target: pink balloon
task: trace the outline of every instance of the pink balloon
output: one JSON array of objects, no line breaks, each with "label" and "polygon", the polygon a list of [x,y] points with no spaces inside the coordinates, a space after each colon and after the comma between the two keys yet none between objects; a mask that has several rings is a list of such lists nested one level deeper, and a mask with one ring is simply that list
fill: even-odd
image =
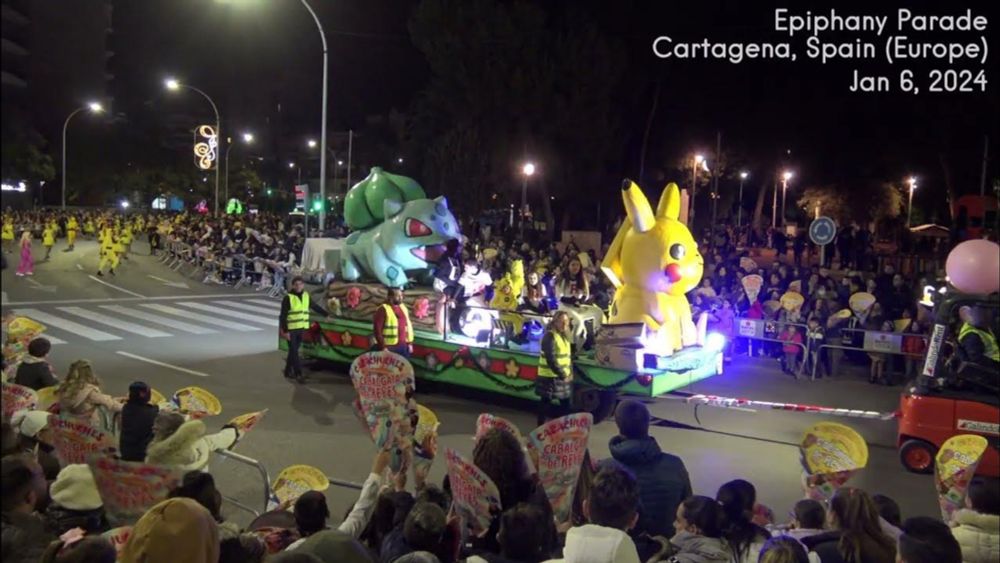
[{"label": "pink balloon", "polygon": [[1000,291],[1000,245],[984,239],[976,239],[963,242],[958,245],[949,253],[946,263],[946,272],[952,285],[964,293],[979,294],[987,294]]}]

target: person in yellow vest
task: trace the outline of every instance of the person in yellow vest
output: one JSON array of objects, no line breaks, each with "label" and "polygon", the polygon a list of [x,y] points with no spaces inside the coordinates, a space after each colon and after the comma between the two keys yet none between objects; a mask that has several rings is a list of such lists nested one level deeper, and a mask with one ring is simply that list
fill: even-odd
[{"label": "person in yellow vest", "polygon": [[109,273],[115,276],[115,269],[119,263],[119,252],[121,248],[120,243],[116,238],[113,232],[110,228],[102,229],[100,241],[100,249],[101,255],[97,275],[102,277],[105,266],[110,266]]},{"label": "person in yellow vest", "polygon": [[541,351],[539,355],[537,376],[535,382],[535,390],[540,399],[537,415],[538,425],[544,424],[547,420],[569,414],[573,383],[571,322],[568,313],[564,311],[557,311],[549,323],[541,343]]},{"label": "person in yellow vest", "polygon": [[388,288],[386,302],[376,310],[373,320],[373,331],[376,341],[377,350],[387,350],[408,357],[412,354],[413,328],[407,307],[403,302],[403,291],[399,288]]},{"label": "person in yellow vest", "polygon": [[989,325],[985,309],[978,306],[970,306],[966,305],[959,308],[959,315],[962,321],[958,335],[958,342],[965,360],[975,365],[977,373],[981,368],[991,374],[994,386],[1000,376],[1000,349],[995,335]]},{"label": "person in yellow vest", "polygon": [[311,301],[310,295],[305,289],[305,283],[302,277],[296,275],[291,281],[289,293],[284,297],[281,306],[279,336],[288,341],[288,352],[283,374],[286,379],[293,379],[301,383],[305,383],[306,379],[302,372],[301,361],[299,351],[305,331],[310,327],[310,310],[325,316],[327,312]]},{"label": "person in yellow vest", "polygon": [[46,252],[43,261],[48,261],[53,247],[55,243],[56,233],[56,227],[55,223],[51,222],[46,224],[43,230],[42,237],[42,243]]},{"label": "person in yellow vest", "polygon": [[77,234],[79,230],[79,225],[75,216],[71,215],[66,219],[66,234],[68,246],[64,251],[73,251]]},{"label": "person in yellow vest", "polygon": [[14,227],[12,219],[9,217],[4,217],[2,225],[2,243],[4,252],[10,252],[14,245]]}]

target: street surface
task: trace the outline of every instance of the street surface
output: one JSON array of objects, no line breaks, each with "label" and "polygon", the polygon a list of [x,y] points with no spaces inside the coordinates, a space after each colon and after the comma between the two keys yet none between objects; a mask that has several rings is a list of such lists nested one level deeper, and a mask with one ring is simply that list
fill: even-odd
[{"label": "street surface", "polygon": [[[268,407],[267,417],[239,445],[235,451],[263,462],[273,478],[287,465],[308,464],[322,469],[330,478],[361,483],[369,471],[374,448],[352,412],[353,390],[343,368],[309,372],[309,384],[291,384],[281,376],[284,355],[276,350],[279,301],[252,290],[205,284],[172,271],[148,255],[148,246],[140,240],[133,244],[133,253],[114,276],[96,277],[97,245],[92,241],[79,241],[74,252],[61,252],[66,243],[59,240],[48,263],[40,260],[45,251],[37,244],[35,276],[16,278],[17,255],[7,255],[9,266],[2,274],[3,308],[34,318],[48,327],[46,335],[54,344],[50,359],[60,376],[76,358],[91,359],[107,393],[124,396],[131,381],[142,379],[167,396],[183,386],[198,385],[212,392],[222,401],[223,414],[205,421],[211,432],[236,415]],[[895,421],[826,418],[816,415],[766,411],[748,412],[702,406],[696,412],[693,406],[665,399],[649,405],[655,417],[676,423],[658,425],[651,430],[663,449],[683,457],[696,493],[713,495],[720,484],[734,478],[744,478],[756,484],[759,501],[771,507],[781,522],[801,493],[797,443],[805,427],[822,420],[838,420],[855,428],[869,441],[869,465],[851,483],[898,501],[904,517],[920,515],[939,516],[932,477],[907,473],[899,464],[895,447]],[[896,409],[901,388],[868,386],[860,372],[822,381],[795,380],[782,374],[775,360],[737,358],[724,375],[694,384],[687,392],[890,412]],[[418,385],[418,401],[433,410],[441,421],[439,446],[454,448],[471,457],[475,418],[486,410],[515,422],[525,433],[533,427],[534,413],[523,406],[469,398],[443,390],[421,395]],[[230,460],[215,461],[211,467],[221,491],[259,510],[263,503],[262,483],[255,471]],[[607,442],[617,432],[612,420],[592,430],[591,453],[596,460],[608,457]],[[332,485],[327,494],[335,520],[351,506],[357,491]],[[245,525],[251,518],[227,503],[226,515]],[[431,480],[440,484],[445,465],[439,461],[432,470]]]}]

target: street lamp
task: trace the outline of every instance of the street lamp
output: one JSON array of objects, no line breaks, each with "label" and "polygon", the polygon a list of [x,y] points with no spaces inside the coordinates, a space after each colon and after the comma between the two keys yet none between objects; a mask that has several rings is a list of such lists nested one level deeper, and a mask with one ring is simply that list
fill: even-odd
[{"label": "street lamp", "polygon": [[307,142],[307,146],[310,148],[315,148],[317,145],[317,141],[313,139],[309,139]]},{"label": "street lamp", "polygon": [[66,165],[67,161],[67,131],[68,125],[73,116],[82,111],[87,110],[95,114],[103,112],[103,106],[99,103],[95,101],[88,103],[84,106],[77,109],[70,113],[64,123],[62,142],[62,162],[61,195],[61,208],[65,210],[66,204],[66,183],[67,169]]},{"label": "street lamp", "polygon": [[692,184],[688,218],[688,225],[692,227],[695,213],[695,200],[697,188],[697,175],[699,166],[707,167],[704,156],[700,154],[695,154],[692,167]]},{"label": "street lamp", "polygon": [[743,189],[744,183],[749,174],[745,171],[741,171],[739,175],[740,179],[739,189],[738,204],[738,212],[737,225],[738,229],[741,228],[742,208],[742,203]]},{"label": "street lamp", "polygon": [[789,171],[784,171],[782,175],[782,225],[785,226],[786,224],[786,215],[785,211],[786,207],[786,198],[787,184],[789,180],[793,177],[793,173]]},{"label": "street lamp", "polygon": [[[217,107],[213,100],[203,91],[193,86],[187,84],[181,83],[175,78],[168,78],[163,82],[167,90],[176,91],[183,88],[193,91],[199,94],[209,102],[215,114],[216,120],[215,134],[217,139],[221,139],[221,118]],[[218,215],[219,211],[220,168],[216,162],[216,173],[214,205],[214,214]]]},{"label": "street lamp", "polygon": [[404,160],[402,157],[400,157],[397,159],[397,163],[399,164],[403,164]]},{"label": "street lamp", "polygon": [[[225,177],[224,200],[228,203],[229,199],[228,195],[229,173],[229,155],[231,150],[236,144],[227,141],[228,146],[226,150],[225,159]],[[254,136],[251,132],[246,132],[241,135],[244,144],[250,144],[254,141]]]},{"label": "street lamp", "polygon": [[[303,168],[299,167],[298,172],[298,185],[302,185],[302,169]],[[288,165],[289,169],[293,169],[297,167],[295,162],[289,162]]]},{"label": "street lamp", "polygon": [[534,175],[536,168],[535,164],[531,162],[527,162],[522,167],[522,172],[523,176],[522,181],[521,215],[520,228],[520,235],[523,240],[524,233],[524,227],[527,214],[528,205],[527,202],[527,186],[529,178]]},{"label": "street lamp", "polygon": [[912,202],[914,191],[917,186],[917,182],[916,178],[912,176],[908,178],[907,182],[909,186],[908,208],[907,221],[907,227],[909,228],[911,224],[912,210]]}]

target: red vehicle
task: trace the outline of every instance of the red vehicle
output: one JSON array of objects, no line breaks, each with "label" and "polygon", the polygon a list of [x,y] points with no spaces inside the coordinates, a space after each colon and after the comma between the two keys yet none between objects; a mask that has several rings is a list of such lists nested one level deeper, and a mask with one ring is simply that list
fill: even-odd
[{"label": "red vehicle", "polygon": [[[978,434],[987,439],[989,446],[977,469],[977,474],[994,477],[1000,476],[1000,390],[997,386],[1000,375],[992,374],[993,378],[974,377],[976,369],[963,360],[954,341],[946,342],[960,306],[979,305],[992,311],[995,320],[998,309],[997,296],[950,295],[931,290],[931,293],[942,301],[935,309],[935,323],[922,373],[901,398],[897,442],[901,462],[907,470],[919,473],[933,473],[936,452],[947,439],[960,434]],[[941,351],[949,349],[953,352],[948,357]]]}]

